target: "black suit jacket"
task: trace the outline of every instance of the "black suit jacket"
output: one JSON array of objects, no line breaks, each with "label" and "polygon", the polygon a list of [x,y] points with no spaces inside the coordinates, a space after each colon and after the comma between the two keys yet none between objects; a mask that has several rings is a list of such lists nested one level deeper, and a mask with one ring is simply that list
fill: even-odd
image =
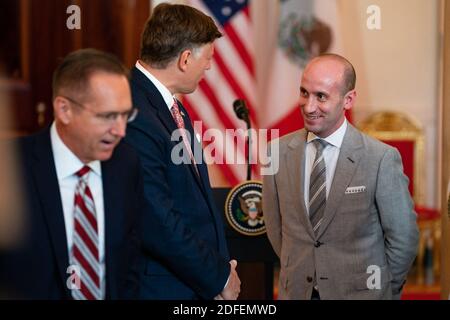
[{"label": "black suit jacket", "polygon": [[[134,147],[139,153],[144,173],[144,191],[147,208],[143,213],[140,235],[142,241],[143,257],[140,273],[140,299],[211,299],[222,291],[230,273],[229,256],[221,217],[214,204],[206,164],[198,163],[199,177],[191,164],[175,164],[171,157],[173,148],[180,141],[171,141],[171,134],[177,128],[171,114],[160,93],[150,80],[135,67],[132,71],[131,84],[133,103],[140,110],[137,119],[128,126],[125,141]],[[179,104],[187,131],[194,137],[192,125],[185,109]],[[202,150],[195,137],[191,142],[193,149]]]},{"label": "black suit jacket", "polygon": [[[24,198],[27,209],[25,213],[25,227],[19,245],[4,252],[0,258],[0,283],[8,297],[22,299],[71,299],[71,294],[65,283],[70,275],[66,273],[69,263],[64,218],[60,193],[50,140],[50,132],[49,128],[35,135],[19,139],[18,146],[20,156],[24,190]],[[142,198],[142,181],[138,157],[130,147],[122,143],[116,147],[111,159],[101,163],[103,184],[105,221],[105,249],[106,299],[134,298],[137,291],[137,260],[138,245],[136,233],[136,223]]]}]

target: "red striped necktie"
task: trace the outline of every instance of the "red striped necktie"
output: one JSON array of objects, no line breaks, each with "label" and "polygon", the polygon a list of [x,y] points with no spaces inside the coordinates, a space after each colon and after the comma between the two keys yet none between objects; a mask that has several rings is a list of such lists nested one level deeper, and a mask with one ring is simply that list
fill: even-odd
[{"label": "red striped necktie", "polygon": [[193,156],[191,145],[189,139],[187,138],[185,126],[183,118],[179,109],[179,107],[176,101],[174,101],[174,103],[171,108],[171,112],[175,122],[177,126],[180,131],[185,147],[188,153],[195,170],[196,173],[199,177],[199,174],[196,161],[194,155]]},{"label": "red striped necktie", "polygon": [[74,224],[73,243],[71,255],[71,264],[77,266],[80,272],[78,282],[80,286],[79,290],[72,290],[72,295],[75,300],[99,300],[103,298],[100,274],[99,244],[98,235],[98,228],[94,200],[90,189],[87,183],[90,170],[89,166],[85,166],[76,173],[79,179],[75,189],[74,212]]}]

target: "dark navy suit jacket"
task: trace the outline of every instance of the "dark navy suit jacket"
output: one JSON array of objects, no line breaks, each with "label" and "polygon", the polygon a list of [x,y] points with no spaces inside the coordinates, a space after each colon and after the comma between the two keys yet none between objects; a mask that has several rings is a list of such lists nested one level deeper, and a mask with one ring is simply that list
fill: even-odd
[{"label": "dark navy suit jacket", "polygon": [[[70,275],[66,273],[69,263],[63,210],[50,139],[49,128],[35,135],[19,139],[18,144],[21,161],[25,203],[25,226],[22,238],[18,245],[2,253],[0,257],[0,286],[8,298],[27,299],[71,299],[71,294],[65,283]],[[136,224],[142,198],[142,180],[138,155],[128,146],[121,142],[116,148],[111,159],[101,163],[103,184],[105,220],[105,247],[106,299],[136,298],[137,288],[137,261],[139,245],[137,241]]]},{"label": "dark navy suit jacket", "polygon": [[[140,272],[140,299],[212,299],[223,290],[230,272],[229,256],[221,217],[214,204],[206,164],[198,163],[199,177],[192,164],[175,164],[171,158],[172,150],[180,141],[171,141],[171,134],[177,127],[168,108],[156,87],[142,72],[134,68],[131,75],[131,83],[133,103],[140,110],[137,119],[128,126],[125,141],[134,147],[139,153],[144,173],[144,191],[147,207],[143,214],[140,233],[143,256]],[[185,126],[191,137],[195,135],[187,112],[179,102],[180,109],[184,118]],[[195,138],[191,141],[193,148],[201,151],[201,147]]]}]

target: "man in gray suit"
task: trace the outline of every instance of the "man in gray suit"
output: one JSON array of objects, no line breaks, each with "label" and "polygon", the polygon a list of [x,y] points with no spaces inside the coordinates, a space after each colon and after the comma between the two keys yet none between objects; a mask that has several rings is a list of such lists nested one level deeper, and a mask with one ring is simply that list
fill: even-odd
[{"label": "man in gray suit", "polygon": [[355,86],[356,78],[354,69],[350,62],[338,55],[328,54],[313,58],[303,72],[300,89],[300,105],[305,128],[287,135],[271,143],[272,159],[279,159],[279,172],[264,176],[263,197],[263,210],[269,239],[280,260],[279,299],[399,299],[406,276],[416,255],[418,242],[418,230],[412,201],[408,189],[408,178],[404,175],[400,154],[396,149],[362,134],[345,119],[345,111],[353,107],[356,96]]}]

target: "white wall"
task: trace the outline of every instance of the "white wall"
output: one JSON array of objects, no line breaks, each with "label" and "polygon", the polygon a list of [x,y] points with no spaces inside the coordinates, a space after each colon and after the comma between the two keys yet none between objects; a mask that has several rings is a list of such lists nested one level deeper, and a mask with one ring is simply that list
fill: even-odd
[{"label": "white wall", "polygon": [[[339,7],[341,11],[341,28],[343,35],[342,53],[354,63],[358,76],[357,85],[358,95],[356,107],[353,114],[356,123],[366,118],[375,111],[386,110],[404,112],[414,118],[422,125],[425,135],[425,171],[421,174],[426,186],[424,194],[425,205],[438,208],[438,179],[437,175],[438,149],[437,141],[439,96],[439,55],[441,43],[439,31],[439,0],[340,0]],[[381,30],[368,30],[366,23],[368,16],[366,10],[369,5],[378,5],[381,10]]]}]

